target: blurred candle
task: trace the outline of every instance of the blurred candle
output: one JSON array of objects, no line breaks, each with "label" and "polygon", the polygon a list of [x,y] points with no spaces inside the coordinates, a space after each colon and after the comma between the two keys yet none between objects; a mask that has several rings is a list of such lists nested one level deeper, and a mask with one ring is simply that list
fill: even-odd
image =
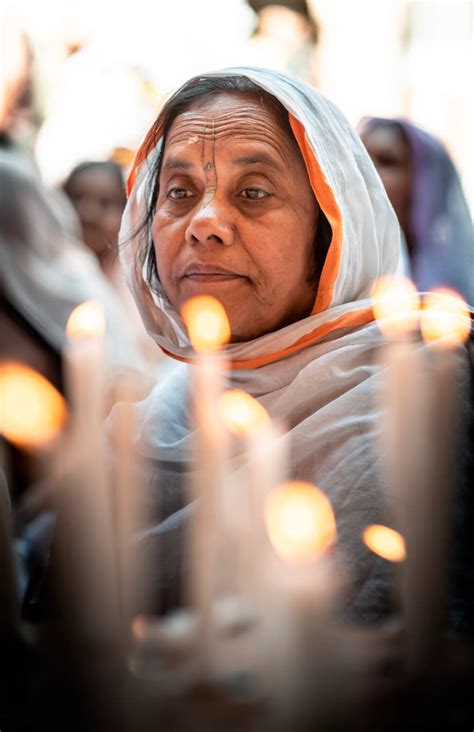
[{"label": "blurred candle", "polygon": [[73,310],[67,323],[66,331],[68,342],[63,353],[67,392],[71,405],[74,435],[84,447],[94,435],[89,432],[91,428],[97,433],[104,417],[104,391],[105,387],[104,364],[104,343],[105,319],[103,307],[95,301],[87,301]]},{"label": "blurred candle", "polygon": [[341,587],[335,563],[328,553],[336,537],[336,523],[331,505],[325,494],[315,486],[304,482],[286,482],[270,491],[265,499],[264,516],[269,538],[274,551],[273,559],[268,565],[269,612],[264,619],[267,636],[263,653],[267,658],[265,673],[277,675],[274,683],[280,686],[282,697],[287,697],[286,702],[291,709],[311,706],[318,695],[328,691],[321,674],[323,670],[327,680],[331,675],[331,655],[334,650],[334,637],[331,629],[334,622],[333,616]]},{"label": "blurred candle", "polygon": [[308,483],[295,481],[282,484],[270,492],[265,501],[265,520],[270,540],[278,556],[287,562],[303,566],[323,554],[334,540],[336,533],[335,519],[329,499],[318,488]]},{"label": "blurred candle", "polygon": [[[388,508],[396,527],[405,537],[414,533],[424,517],[420,512],[414,513],[411,505],[414,497],[419,495],[431,449],[426,434],[426,413],[427,385],[424,370],[424,356],[418,333],[420,300],[415,287],[409,280],[397,277],[384,277],[376,283],[372,292],[372,304],[375,317],[386,342],[380,354],[383,380],[379,403],[383,413],[381,444],[385,471],[384,480],[387,492]],[[410,601],[402,587],[398,586],[398,599],[406,620]],[[402,576],[406,579],[407,571],[405,566]],[[410,550],[406,565],[411,561]]]},{"label": "blurred candle", "polygon": [[[443,296],[433,304],[432,296],[426,297],[421,311],[416,291],[410,295],[410,284],[393,281],[378,283],[374,291],[374,311],[381,329],[388,339],[382,358],[386,368],[383,395],[384,418],[383,436],[389,504],[396,525],[405,538],[407,557],[401,572],[400,600],[406,628],[408,666],[413,671],[426,664],[433,653],[442,624],[444,582],[447,553],[447,532],[449,525],[449,499],[453,473],[455,418],[458,408],[456,371],[460,353],[456,346],[463,340],[453,325],[470,321],[458,300]],[[420,328],[425,341],[433,341],[427,349],[413,339],[414,328]],[[441,300],[452,315],[447,316]]]},{"label": "blurred candle", "polygon": [[57,530],[61,540],[62,580],[69,595],[66,599],[78,632],[94,640],[116,638],[118,605],[117,590],[117,570],[114,544],[112,506],[109,477],[107,473],[103,430],[105,377],[104,372],[104,340],[105,320],[101,304],[89,300],[76,308],[70,316],[66,330],[69,341],[63,352],[66,391],[70,401],[71,417],[64,471],[66,478],[62,484],[59,497],[61,508]]},{"label": "blurred candle", "polygon": [[454,480],[457,462],[461,456],[460,441],[465,439],[459,420],[461,413],[461,383],[463,379],[463,368],[467,369],[467,354],[462,346],[469,334],[471,323],[466,305],[456,293],[440,289],[425,295],[420,316],[420,329],[426,346],[425,351],[424,378],[426,386],[425,418],[422,427],[428,449],[422,469],[422,475],[416,491],[408,497],[407,510],[413,518],[407,524],[405,530],[408,558],[405,573],[405,604],[407,615],[408,664],[411,670],[415,671],[429,664],[436,654],[443,627],[447,619],[447,566],[449,554],[449,538],[453,515]]},{"label": "blurred candle", "polygon": [[424,429],[424,417],[426,410],[426,385],[423,352],[417,333],[419,318],[419,296],[413,284],[407,279],[395,277],[384,277],[376,283],[372,292],[372,306],[378,325],[386,340],[380,359],[384,370],[383,375],[384,379],[380,405],[384,413],[382,445],[387,471],[386,479],[389,503],[397,521],[403,524],[410,519],[406,509],[411,496],[417,491],[430,447],[426,440]]},{"label": "blurred candle", "polygon": [[228,509],[229,522],[234,528],[237,559],[237,590],[252,604],[266,604],[267,599],[262,581],[262,560],[267,550],[268,538],[264,524],[263,511],[264,500],[271,489],[282,482],[286,477],[286,442],[281,430],[271,421],[264,407],[253,397],[241,390],[228,390],[223,393],[219,401],[219,412],[222,422],[234,436],[243,440],[245,449],[244,457],[245,465],[239,473],[239,485],[231,486]]},{"label": "blurred candle", "polygon": [[213,602],[215,598],[218,563],[219,510],[224,486],[226,469],[226,435],[218,415],[218,399],[224,388],[224,374],[228,363],[218,354],[219,350],[230,338],[229,324],[224,308],[216,299],[209,296],[198,296],[187,301],[182,308],[182,316],[196,354],[195,363],[191,368],[192,380],[192,405],[194,413],[196,462],[191,489],[193,500],[198,500],[197,509],[194,513],[190,533],[189,557],[191,564],[189,587],[191,604],[197,610],[199,623],[198,640],[199,647],[198,660],[203,670],[211,664],[213,637]]},{"label": "blurred candle", "polygon": [[406,556],[406,550],[404,540],[400,533],[388,527],[381,525],[370,525],[364,530],[363,535],[364,543],[375,553],[388,561],[395,562],[401,562],[405,560]]},{"label": "blurred candle", "polygon": [[142,468],[134,446],[135,431],[136,427],[134,401],[139,390],[135,375],[128,374],[119,379],[115,385],[114,392],[115,409],[112,424],[111,442],[113,446],[113,509],[116,530],[119,595],[121,618],[125,634],[129,633],[131,619],[136,614],[136,608],[145,605],[149,588],[146,583],[144,563],[139,561],[132,535],[146,524],[148,517],[144,515],[141,501],[143,494],[140,482]]},{"label": "blurred candle", "polygon": [[7,440],[19,447],[28,450],[48,447],[61,432],[65,424],[67,412],[64,400],[57,390],[41,375],[23,364],[15,362],[4,362],[0,367],[0,430]]},{"label": "blurred candle", "polygon": [[[38,373],[23,364],[16,362],[5,362],[0,365],[0,432],[9,442],[26,451],[50,450],[65,425],[67,413],[63,398],[49,382]],[[0,474],[0,585],[2,589],[2,600],[0,604],[0,633],[3,637],[13,630],[19,619],[19,598],[12,543],[11,524],[11,509],[7,485]]]}]

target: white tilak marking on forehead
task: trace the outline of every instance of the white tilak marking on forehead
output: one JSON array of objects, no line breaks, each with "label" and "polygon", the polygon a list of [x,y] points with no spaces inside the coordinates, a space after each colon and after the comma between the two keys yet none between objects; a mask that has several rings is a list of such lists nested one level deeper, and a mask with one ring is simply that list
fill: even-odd
[{"label": "white tilak marking on forehead", "polygon": [[215,124],[214,120],[210,120],[205,126],[203,132],[201,154],[202,163],[205,176],[206,184],[205,194],[203,200],[202,208],[206,208],[212,200],[217,190],[217,173],[215,165]]}]

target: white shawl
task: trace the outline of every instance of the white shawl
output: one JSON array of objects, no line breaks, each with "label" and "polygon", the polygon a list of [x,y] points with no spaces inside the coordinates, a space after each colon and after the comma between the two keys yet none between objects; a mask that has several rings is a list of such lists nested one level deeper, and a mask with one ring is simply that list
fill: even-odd
[{"label": "white shawl", "polygon": [[[380,417],[375,400],[379,369],[375,357],[382,338],[374,322],[368,298],[374,279],[397,270],[400,250],[399,226],[379,178],[359,138],[338,109],[321,94],[295,78],[282,73],[253,68],[233,68],[217,75],[244,75],[276,97],[290,112],[290,121],[307,166],[313,190],[332,227],[333,238],[325,264],[313,313],[309,317],[246,343],[229,344],[224,356],[232,361],[229,386],[246,390],[261,402],[272,416],[286,423],[291,446],[290,477],[309,480],[328,494],[336,514],[339,544],[355,586],[350,608],[352,615],[368,620],[383,615],[388,605],[387,579],[389,564],[371,555],[361,541],[361,531],[367,524],[383,521],[384,506],[381,496],[378,458]],[[151,480],[152,492],[167,515],[180,506],[180,486],[192,448],[192,429],[189,424],[187,390],[189,365],[181,364],[137,409],[139,432],[136,439],[141,453],[153,461],[156,469]],[[128,238],[144,217],[149,168],[162,142],[153,148],[149,135],[139,153],[131,178],[132,186],[122,225],[122,260],[127,280],[149,332],[162,348],[180,360],[194,359],[184,325],[165,297],[152,294],[145,278],[136,273],[134,263],[138,238]],[[171,534],[179,522],[168,519]]]}]

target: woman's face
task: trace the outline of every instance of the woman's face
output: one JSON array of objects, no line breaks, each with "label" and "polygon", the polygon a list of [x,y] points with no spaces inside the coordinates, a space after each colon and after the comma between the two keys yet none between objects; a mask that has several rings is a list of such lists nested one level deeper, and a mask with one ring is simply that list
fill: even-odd
[{"label": "woman's face", "polygon": [[411,176],[410,153],[408,142],[399,126],[378,126],[362,133],[361,138],[380,176],[388,196],[407,239],[409,239],[408,227],[411,191]]},{"label": "woman's face", "polygon": [[229,317],[233,341],[245,341],[275,330],[310,314],[315,298],[315,283],[310,281],[314,266],[314,245],[318,208],[302,158],[270,112],[260,103],[244,95],[222,94],[179,115],[171,126],[165,146],[159,184],[159,194],[152,229],[158,271],[161,283],[172,305],[178,310],[189,297],[204,294],[214,295],[223,305]]},{"label": "woman's face", "polygon": [[100,257],[111,248],[116,247],[125,200],[124,191],[112,173],[106,169],[91,167],[77,173],[70,179],[65,187],[66,192],[70,198],[77,212],[82,226],[84,243]]}]

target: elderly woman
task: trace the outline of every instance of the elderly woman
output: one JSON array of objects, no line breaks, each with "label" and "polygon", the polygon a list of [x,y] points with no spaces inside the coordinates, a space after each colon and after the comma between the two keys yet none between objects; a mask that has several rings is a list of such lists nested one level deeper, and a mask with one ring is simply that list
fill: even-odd
[{"label": "elderly woman", "polygon": [[210,293],[224,305],[230,321],[231,341],[224,351],[230,363],[229,386],[246,390],[264,405],[271,417],[285,422],[291,446],[290,477],[312,482],[327,493],[335,511],[340,551],[353,589],[348,606],[350,616],[366,622],[384,616],[390,604],[388,564],[370,554],[360,538],[366,524],[385,521],[377,445],[380,419],[376,406],[377,368],[374,357],[381,340],[368,299],[374,280],[397,269],[400,246],[398,223],[379,178],[361,142],[342,115],[327,99],[296,79],[268,70],[244,68],[200,76],[189,81],[166,103],[140,150],[130,178],[130,196],[122,224],[122,262],[147,329],[162,349],[178,361],[176,368],[137,409],[138,424],[137,449],[149,464],[148,485],[158,525],[144,533],[148,544],[161,544],[157,582],[166,607],[179,602],[179,573],[183,569],[182,526],[196,506],[187,507],[183,490],[193,453],[193,427],[189,416],[188,386],[195,356],[179,312],[190,296]]},{"label": "elderly woman", "polygon": [[451,287],[464,297],[470,304],[474,304],[474,241],[471,217],[458,173],[446,149],[437,139],[421,128],[405,120],[367,117],[362,120],[359,126],[361,138],[378,171],[398,218],[408,249],[410,268],[415,283],[420,291],[427,290],[437,286]]}]

